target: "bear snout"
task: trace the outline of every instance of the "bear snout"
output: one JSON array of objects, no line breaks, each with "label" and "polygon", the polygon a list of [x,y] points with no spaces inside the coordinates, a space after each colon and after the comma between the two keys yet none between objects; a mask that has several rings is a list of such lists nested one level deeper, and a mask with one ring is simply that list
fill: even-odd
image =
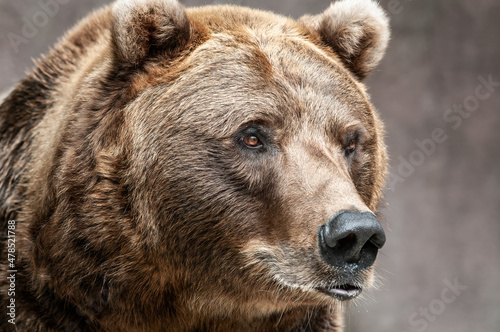
[{"label": "bear snout", "polygon": [[319,249],[320,255],[324,262],[330,266],[336,268],[344,268],[348,267],[352,270],[363,270],[372,266],[376,258],[378,250],[382,248],[385,243],[386,239],[384,231],[381,225],[375,216],[370,212],[345,211],[338,214],[325,224],[319,227],[318,234]]}]

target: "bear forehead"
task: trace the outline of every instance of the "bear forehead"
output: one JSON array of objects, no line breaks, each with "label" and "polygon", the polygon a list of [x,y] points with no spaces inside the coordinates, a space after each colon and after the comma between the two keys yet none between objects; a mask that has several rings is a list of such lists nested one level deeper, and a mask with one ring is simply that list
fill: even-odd
[{"label": "bear forehead", "polygon": [[[188,9],[188,16],[209,30],[209,37],[182,61],[182,75],[170,82],[163,82],[154,91],[155,105],[163,104],[163,111],[175,108],[175,112],[169,113],[176,117],[176,123],[185,119],[191,123],[194,118],[220,126],[220,136],[231,135],[235,124],[256,121],[267,121],[279,127],[285,123],[290,130],[291,119],[298,119],[297,123],[303,126],[306,122],[314,127],[346,127],[354,124],[371,122],[372,109],[363,88],[343,66],[332,51],[322,46],[315,36],[299,23],[287,18],[270,13],[232,6],[214,6]],[[169,118],[168,112],[161,112]]]},{"label": "bear forehead", "polygon": [[[324,46],[319,37],[300,23],[288,18],[268,12],[241,7],[227,6],[212,6],[192,9],[187,12],[210,30],[211,38],[200,50],[208,50],[208,56],[222,64],[226,61],[232,61],[231,66],[241,64],[253,70],[246,73],[251,78],[261,78],[267,74],[276,80],[280,80],[295,90],[301,89],[305,90],[310,89],[328,96],[342,88],[342,94],[341,98],[350,103],[366,99],[364,88],[349,72],[331,49]],[[202,63],[207,66],[211,59],[205,58]]]}]

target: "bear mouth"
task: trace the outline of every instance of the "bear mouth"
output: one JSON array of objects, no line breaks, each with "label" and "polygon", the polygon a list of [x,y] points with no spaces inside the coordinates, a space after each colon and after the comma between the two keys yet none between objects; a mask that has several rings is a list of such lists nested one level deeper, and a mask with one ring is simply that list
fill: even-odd
[{"label": "bear mouth", "polygon": [[324,294],[325,294],[334,298],[341,301],[345,301],[350,300],[358,296],[362,292],[362,288],[349,284],[345,284],[341,285],[337,285],[332,287],[322,288],[317,288],[317,290]]}]

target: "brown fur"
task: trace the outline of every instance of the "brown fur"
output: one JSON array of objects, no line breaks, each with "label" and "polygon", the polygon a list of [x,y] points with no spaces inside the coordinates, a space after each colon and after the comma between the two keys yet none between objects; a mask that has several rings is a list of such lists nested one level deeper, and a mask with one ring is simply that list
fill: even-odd
[{"label": "brown fur", "polygon": [[[299,23],[270,13],[232,6],[203,7],[186,10],[172,0],[122,0],[89,16],[68,33],[49,55],[43,57],[0,107],[0,217],[3,233],[8,220],[17,220],[16,327],[21,331],[341,331],[340,303],[313,289],[338,281],[338,271],[322,262],[317,251],[317,228],[345,208],[377,212],[387,167],[382,125],[360,81],[381,58],[385,45],[365,43],[377,31],[388,34],[386,26],[366,26],[367,33],[349,37],[352,43],[365,42],[362,53],[329,44],[331,29],[324,14],[319,27],[304,18]],[[263,129],[269,141],[264,152],[255,153],[241,147],[241,130],[250,124]],[[357,155],[347,160],[343,152],[356,132]],[[357,275],[359,286],[370,286],[372,268]],[[2,272],[2,308],[6,307],[6,274]],[[7,256],[2,243],[2,259]],[[349,21],[341,28],[349,30]],[[13,328],[5,322],[1,328]]]}]

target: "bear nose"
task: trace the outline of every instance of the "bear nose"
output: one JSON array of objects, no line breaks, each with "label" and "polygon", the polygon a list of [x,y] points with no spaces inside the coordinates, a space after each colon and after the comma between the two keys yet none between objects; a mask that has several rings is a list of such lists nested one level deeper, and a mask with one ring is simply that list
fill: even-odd
[{"label": "bear nose", "polygon": [[321,226],[318,233],[319,241],[320,254],[325,262],[334,267],[343,267],[349,264],[353,264],[355,268],[362,269],[370,267],[374,262],[378,251],[385,243],[386,239],[384,231],[378,220],[372,213],[368,212],[347,211],[339,214],[324,225]]}]

